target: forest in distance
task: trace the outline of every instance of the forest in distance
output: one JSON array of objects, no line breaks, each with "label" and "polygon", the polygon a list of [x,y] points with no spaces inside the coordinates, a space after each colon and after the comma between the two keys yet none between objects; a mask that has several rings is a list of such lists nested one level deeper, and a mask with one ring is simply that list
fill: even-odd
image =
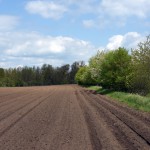
[{"label": "forest in distance", "polygon": [[68,64],[60,66],[61,67],[53,67],[53,66],[48,64],[44,64],[40,67],[30,67],[26,66],[24,67],[12,68],[6,69],[0,68],[0,87],[6,87],[33,86],[51,85],[66,84],[74,84],[75,82],[75,76],[77,72],[80,67],[85,65],[83,61],[78,61],[80,62],[75,62],[71,65]]}]

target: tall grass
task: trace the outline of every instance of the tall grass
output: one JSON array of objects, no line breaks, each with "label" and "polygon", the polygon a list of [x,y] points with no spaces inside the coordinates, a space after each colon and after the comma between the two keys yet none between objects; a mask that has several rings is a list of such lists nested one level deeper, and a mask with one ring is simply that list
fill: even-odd
[{"label": "tall grass", "polygon": [[147,111],[145,112],[150,112],[150,99],[149,95],[148,97],[141,96],[137,94],[125,93],[126,92],[111,91],[107,89],[103,89],[102,87],[96,86],[92,86],[87,89],[95,90],[98,93],[100,94],[107,95],[107,96],[119,101],[125,103],[129,106],[138,110]]}]

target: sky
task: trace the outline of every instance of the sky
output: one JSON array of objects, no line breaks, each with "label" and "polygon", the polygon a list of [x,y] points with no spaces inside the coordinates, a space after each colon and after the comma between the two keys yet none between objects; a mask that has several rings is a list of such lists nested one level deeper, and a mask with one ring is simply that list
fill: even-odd
[{"label": "sky", "polygon": [[137,48],[138,43],[144,41],[146,37],[150,34],[150,0],[0,0],[0,67],[6,68],[24,66],[40,66],[43,64],[50,64],[54,66],[58,66],[83,60],[87,63],[89,58],[96,54],[98,50],[113,50],[119,47],[126,47],[129,51],[133,48]]}]

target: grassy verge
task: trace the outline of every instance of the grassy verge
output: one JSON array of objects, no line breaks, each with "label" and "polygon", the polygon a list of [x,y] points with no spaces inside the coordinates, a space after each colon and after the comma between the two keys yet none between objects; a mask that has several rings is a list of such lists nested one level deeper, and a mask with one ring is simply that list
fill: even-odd
[{"label": "grassy verge", "polygon": [[150,112],[150,97],[146,97],[138,95],[139,94],[134,94],[122,92],[112,91],[105,89],[101,88],[103,87],[95,86],[91,86],[89,87],[88,88],[88,89],[93,90],[95,90],[97,93],[105,95],[121,102],[125,103],[129,106],[138,110],[147,111],[145,112]]}]

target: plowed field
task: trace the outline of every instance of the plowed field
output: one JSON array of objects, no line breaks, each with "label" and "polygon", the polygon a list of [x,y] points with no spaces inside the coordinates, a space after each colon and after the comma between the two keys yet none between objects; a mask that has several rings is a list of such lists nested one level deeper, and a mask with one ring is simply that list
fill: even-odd
[{"label": "plowed field", "polygon": [[109,99],[101,95],[96,94],[89,91],[76,85],[64,85],[62,86],[29,87],[13,88],[0,88],[0,150],[102,150],[100,149],[107,150],[150,150],[150,113],[144,113],[133,110],[115,101]]}]

